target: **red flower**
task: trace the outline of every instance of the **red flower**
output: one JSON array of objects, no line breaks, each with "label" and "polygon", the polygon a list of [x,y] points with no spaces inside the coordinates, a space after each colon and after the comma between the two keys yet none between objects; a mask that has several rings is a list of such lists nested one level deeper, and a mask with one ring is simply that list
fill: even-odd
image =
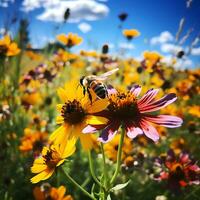
[{"label": "red flower", "polygon": [[[175,157],[174,150],[169,150],[167,156],[163,157],[159,160],[162,162],[158,165],[162,167],[162,171],[160,172],[159,176],[154,179],[161,181],[162,180],[167,180],[168,185],[169,189],[175,192],[179,192],[181,187],[186,187],[187,185],[191,185],[193,184],[198,185],[200,182],[200,169],[196,162],[190,159],[189,154],[185,153],[182,153]],[[162,163],[163,165],[164,163],[164,169],[163,167]]]}]

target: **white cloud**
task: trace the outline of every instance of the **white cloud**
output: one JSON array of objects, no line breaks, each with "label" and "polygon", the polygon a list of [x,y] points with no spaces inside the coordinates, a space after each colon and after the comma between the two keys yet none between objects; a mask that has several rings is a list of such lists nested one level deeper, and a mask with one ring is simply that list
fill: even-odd
[{"label": "white cloud", "polygon": [[129,43],[120,43],[119,46],[121,49],[127,49],[128,50],[135,49],[135,46],[133,44]]},{"label": "white cloud", "polygon": [[68,7],[70,10],[70,15],[68,21],[68,22],[75,23],[79,22],[82,20],[86,20],[90,21],[97,20],[104,17],[109,13],[109,9],[105,4],[98,2],[94,0],[70,0],[66,1],[52,0],[49,1],[45,0],[24,0],[22,4],[22,10],[26,12],[27,12],[40,8],[44,8],[44,12],[37,16],[37,19],[44,21],[64,22],[63,21],[63,17],[66,10]]},{"label": "white cloud", "polygon": [[91,31],[92,28],[90,24],[83,22],[84,23],[80,23],[78,26],[78,27],[83,33],[87,33],[87,32]]},{"label": "white cloud", "polygon": [[150,43],[152,45],[154,45],[166,43],[172,41],[173,41],[174,38],[172,34],[168,31],[166,31],[162,32],[159,36],[154,36],[156,37],[151,38]]},{"label": "white cloud", "polygon": [[173,62],[174,58],[173,60],[174,57],[171,55],[166,55],[168,56],[164,56],[161,60],[161,62],[167,65],[168,66],[172,66],[174,61]]},{"label": "white cloud", "polygon": [[200,56],[200,47],[196,48],[193,48],[191,52],[191,55],[196,56]]},{"label": "white cloud", "polygon": [[161,51],[165,53],[169,53],[176,54],[180,51],[184,49],[180,46],[168,43],[165,43],[161,45]]},{"label": "white cloud", "polygon": [[194,65],[192,61],[193,60],[188,59],[184,59],[184,61],[182,58],[181,60],[177,60],[177,63],[173,66],[177,69],[182,69],[182,70],[193,67]]},{"label": "white cloud", "polygon": [[162,58],[161,62],[166,64],[168,66],[174,66],[174,68],[182,70],[189,68],[195,67],[194,66],[194,64],[192,60],[188,58],[180,59],[176,59],[176,63],[174,65],[174,57],[172,55],[168,55],[166,56],[163,58]]}]

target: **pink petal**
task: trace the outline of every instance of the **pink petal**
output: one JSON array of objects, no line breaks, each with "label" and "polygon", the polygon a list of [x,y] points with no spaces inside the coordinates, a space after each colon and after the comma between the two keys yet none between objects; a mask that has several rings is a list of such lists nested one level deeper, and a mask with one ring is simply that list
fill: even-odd
[{"label": "pink petal", "polygon": [[106,143],[113,139],[113,138],[116,134],[118,131],[120,124],[121,123],[113,123],[115,122],[112,123],[105,128],[102,132],[99,138],[98,137],[98,141],[103,142],[101,143]]},{"label": "pink petal", "polygon": [[199,171],[200,169],[198,165],[194,164],[195,165],[189,166],[189,168],[190,170],[195,171]]},{"label": "pink petal", "polygon": [[140,93],[142,88],[140,88],[142,87],[138,85],[134,85],[131,89],[130,92],[132,92],[136,97],[139,96]]},{"label": "pink petal", "polygon": [[97,128],[94,127],[90,125],[87,125],[82,131],[82,133],[92,133],[97,132]]},{"label": "pink petal", "polygon": [[173,93],[171,93],[167,95],[160,99],[156,101],[150,102],[150,104],[149,105],[141,106],[143,107],[139,106],[139,108],[140,112],[143,113],[151,112],[159,110],[162,108],[163,108],[172,103],[177,99],[176,95]]},{"label": "pink petal", "polygon": [[129,123],[128,125],[128,122],[125,126],[126,132],[128,137],[132,139],[136,137],[137,135],[142,134],[143,134],[143,132],[139,127],[135,127],[134,124]]},{"label": "pink petal", "polygon": [[152,102],[152,101],[157,94],[159,90],[160,89],[151,89],[149,90],[148,90],[144,96],[139,100],[138,101],[138,106],[141,108],[144,106],[148,105],[148,103]]},{"label": "pink petal", "polygon": [[154,127],[144,120],[143,119],[140,123],[142,129],[144,133],[147,137],[151,139],[155,142],[158,141],[159,137],[159,135],[157,131]]},{"label": "pink petal", "polygon": [[144,117],[146,121],[148,121],[156,124],[159,125],[170,128],[180,127],[183,122],[184,121],[180,118],[175,116],[167,115],[160,115],[156,116],[146,116]]},{"label": "pink petal", "polygon": [[115,94],[117,93],[117,90],[110,85],[108,85],[107,88],[108,95]]}]

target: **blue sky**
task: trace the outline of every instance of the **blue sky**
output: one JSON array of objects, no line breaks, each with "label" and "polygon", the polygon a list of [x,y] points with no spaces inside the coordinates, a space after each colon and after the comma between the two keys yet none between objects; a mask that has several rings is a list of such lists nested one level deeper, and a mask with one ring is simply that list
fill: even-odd
[{"label": "blue sky", "polygon": [[[30,21],[29,29],[31,42],[33,46],[38,47],[42,46],[48,41],[54,40],[57,33],[64,33],[73,32],[79,34],[84,38],[84,42],[80,46],[75,48],[74,51],[78,51],[81,49],[86,49],[90,50],[95,49],[100,50],[100,47],[105,43],[109,43],[113,47],[112,51],[113,53],[123,47],[128,56],[132,56],[139,57],[144,50],[153,50],[158,51],[165,55],[169,55],[171,51],[180,47],[187,48],[200,32],[200,0],[193,0],[189,8],[185,7],[188,0],[102,0],[69,0],[65,1],[53,0],[0,0],[0,28],[3,28],[6,16],[11,16],[16,14],[21,18],[25,17]],[[123,28],[132,29],[137,29],[141,32],[141,36],[134,39],[131,43],[127,43],[126,39],[122,35],[118,27],[120,22],[117,15],[125,11],[128,15],[127,20],[123,23]],[[182,36],[184,36],[189,29],[193,28],[193,30],[189,37],[183,45],[175,45],[175,37],[180,21],[184,16],[185,22]],[[187,58],[188,66],[200,63],[200,42],[195,47],[195,49],[191,56]],[[72,14],[68,23],[58,22],[63,14],[63,10],[69,6],[71,9]],[[77,27],[84,23],[83,27],[88,25],[91,30],[86,33],[84,33]],[[16,26],[10,29],[13,33],[17,30]],[[54,17],[48,14],[53,12]],[[56,25],[59,29],[55,29]],[[154,42],[152,42],[152,38],[154,38]],[[164,40],[160,39],[164,37]]]}]

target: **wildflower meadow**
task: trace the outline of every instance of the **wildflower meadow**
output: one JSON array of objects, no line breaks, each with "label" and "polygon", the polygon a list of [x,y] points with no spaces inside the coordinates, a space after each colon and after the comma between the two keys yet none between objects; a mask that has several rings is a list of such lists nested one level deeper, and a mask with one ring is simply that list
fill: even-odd
[{"label": "wildflower meadow", "polygon": [[143,1],[101,0],[23,0],[19,1],[11,0],[2,0],[0,4],[0,159],[0,199],[5,200],[90,200],[200,200],[200,194],[200,153],[200,39],[200,2],[196,0],[161,1],[157,0]]}]

